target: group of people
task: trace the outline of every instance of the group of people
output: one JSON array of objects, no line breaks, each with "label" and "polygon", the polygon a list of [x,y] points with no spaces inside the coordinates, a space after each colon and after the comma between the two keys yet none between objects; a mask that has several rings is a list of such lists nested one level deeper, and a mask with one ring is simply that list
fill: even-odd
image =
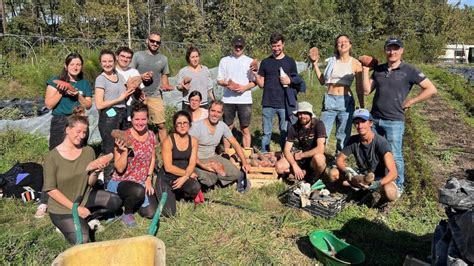
[{"label": "group of people", "polygon": [[[351,42],[347,35],[337,36],[335,44],[335,55],[330,58],[323,74],[318,68],[319,56],[310,56],[319,81],[327,87],[320,119],[316,118],[310,102],[297,102],[297,94],[306,90],[304,80],[298,75],[295,60],[284,53],[285,39],[279,32],[269,36],[272,54],[260,63],[244,54],[245,39],[238,34],[231,40],[232,54],[221,59],[218,69],[217,84],[223,87],[224,93],[221,101],[214,96],[209,68],[200,64],[200,50],[192,45],[186,51],[187,66],[179,70],[177,85],[170,85],[168,59],[158,51],[162,42],[160,33],[152,32],[146,40],[146,50],[135,53],[127,47],[121,47],[114,53],[108,50],[101,51],[99,58],[102,71],[95,80],[94,93],[82,73],[82,57],[75,53],[68,55],[60,75],[52,77],[47,83],[45,103],[52,112],[49,147],[44,164],[44,184],[41,203],[35,216],[42,217],[48,211],[53,223],[72,244],[76,241],[71,210],[74,200],[82,196],[79,209],[84,242],[90,238],[86,219],[93,211],[101,209],[113,216],[123,211],[121,218],[125,226],[136,227],[135,212],[146,218],[152,218],[163,191],[169,194],[163,212],[165,216],[176,215],[176,199],[195,199],[203,190],[218,184],[224,186],[245,178],[245,174],[250,168],[240,144],[232,133],[236,116],[239,120],[243,147],[251,148],[252,89],[257,86],[263,88],[262,106],[263,120],[262,152],[269,152],[274,116],[278,115],[282,157],[276,164],[276,171],[280,174],[292,173],[296,179],[311,177],[320,178],[327,167],[325,151],[334,121],[336,121],[336,165],[329,171],[330,181],[346,185],[352,174],[344,162],[350,154],[355,154],[359,173],[375,173],[376,181],[371,184],[371,190],[382,189],[388,200],[395,200],[403,190],[403,159],[401,150],[404,126],[404,109],[437,93],[435,87],[419,70],[401,61],[404,46],[399,39],[389,39],[384,46],[387,63],[376,66],[370,78],[369,68],[350,56]],[[87,144],[88,132],[88,121],[84,111],[92,106],[93,99],[99,113],[99,129],[102,140],[101,150],[109,159],[96,160],[94,152]],[[173,115],[173,131],[168,134],[162,93],[176,89],[183,93],[182,109]],[[375,90],[372,113],[365,109],[356,110],[351,86],[355,78],[359,107],[364,108],[364,96]],[[240,168],[215,152],[222,140],[225,148],[233,147],[242,164]],[[413,84],[418,84],[422,90],[415,98],[405,100]],[[158,167],[155,152],[159,138],[161,145],[162,167]],[[105,191],[97,183],[98,175],[102,175]],[[148,126],[150,122],[156,127],[158,139]],[[356,127],[358,135],[350,137],[352,124]]]}]

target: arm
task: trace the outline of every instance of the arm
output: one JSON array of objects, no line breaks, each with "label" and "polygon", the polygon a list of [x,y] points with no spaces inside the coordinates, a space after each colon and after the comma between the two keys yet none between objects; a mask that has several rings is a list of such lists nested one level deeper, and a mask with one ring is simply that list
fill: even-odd
[{"label": "arm", "polygon": [[[48,195],[55,200],[60,204],[67,208],[72,210],[73,204],[61,191],[57,189],[53,189],[53,190],[48,191]],[[90,215],[90,211],[85,207],[79,206],[78,209],[79,216],[82,218],[86,218]]]},{"label": "arm", "polygon": [[160,78],[161,80],[161,84],[160,82],[162,90],[166,91],[170,91],[174,89],[174,88],[169,85],[169,81],[168,74],[162,74]]},{"label": "arm", "polygon": [[51,110],[52,109],[57,105],[62,97],[62,93],[51,85],[47,85],[45,96],[45,106],[49,109]]},{"label": "arm", "polygon": [[305,152],[302,152],[301,157],[304,158],[310,158],[317,154],[324,154],[325,148],[325,138],[318,138],[317,141],[317,146],[312,149]]},{"label": "arm", "polygon": [[185,175],[185,169],[180,168],[173,165],[172,160],[172,147],[173,149],[172,142],[170,138],[171,137],[167,137],[162,146],[162,153],[163,165],[166,172],[177,176],[181,176]]},{"label": "arm", "polygon": [[254,71],[255,77],[255,81],[257,85],[261,88],[263,88],[264,87],[265,79],[264,77],[260,75],[255,72]]},{"label": "arm", "polygon": [[369,78],[369,74],[370,68],[368,67],[364,67],[363,65],[362,70],[362,85],[363,91],[366,96],[370,94],[374,88],[375,85],[373,79]]},{"label": "arm", "polygon": [[240,145],[234,136],[227,138],[227,139],[232,146],[235,150],[237,154],[241,160],[242,164],[242,168],[246,171],[250,170],[250,166],[247,161],[243,151]]},{"label": "arm", "polygon": [[354,74],[355,72],[356,86],[356,92],[360,107],[363,108],[365,107],[364,96],[364,89],[363,82],[362,78],[363,74],[362,66],[359,61],[355,60],[353,60],[354,67],[355,69]]},{"label": "arm", "polygon": [[347,165],[346,167],[345,161],[347,158],[347,157],[344,153],[340,152],[337,157],[336,160],[336,165],[338,169],[341,173],[344,173],[347,169]]},{"label": "arm", "polygon": [[196,138],[192,137],[191,140],[192,138],[191,146],[192,144],[192,149],[191,158],[190,156],[188,167],[187,167],[184,175],[188,177],[193,173],[196,166],[197,160],[198,142],[198,141]]},{"label": "arm", "polygon": [[82,106],[84,106],[86,110],[89,110],[91,108],[92,104],[92,97],[85,97],[80,94],[78,94],[78,100]]},{"label": "arm", "polygon": [[152,182],[153,182],[153,174],[155,163],[156,158],[154,150],[155,150],[153,145],[153,148],[150,165],[149,167],[147,176],[145,182],[145,190],[146,194],[150,196],[154,194],[155,191],[154,190]]},{"label": "arm", "polygon": [[286,141],[284,146],[284,150],[283,153],[285,157],[293,171],[297,180],[299,180],[303,179],[305,174],[304,173],[297,163],[291,150],[293,146],[293,142],[287,141]]},{"label": "arm", "polygon": [[403,105],[404,109],[408,108],[417,103],[425,100],[437,94],[437,90],[433,83],[428,79],[426,77],[419,85],[421,89],[421,92],[415,97],[411,99],[406,100]]},{"label": "arm", "polygon": [[396,168],[396,164],[394,160],[393,155],[391,152],[386,152],[384,155],[384,162],[388,172],[380,181],[380,183],[382,186],[387,184],[393,181],[395,181],[398,175]]},{"label": "arm", "polygon": [[100,110],[113,106],[122,102],[130,95],[135,91],[133,90],[128,90],[124,92],[117,98],[112,100],[104,101],[104,96],[105,92],[103,88],[101,88],[97,87],[96,89],[95,87],[95,101],[96,107],[99,111]]},{"label": "arm", "polygon": [[316,59],[313,63],[313,68],[316,74],[318,80],[320,84],[320,85],[324,85],[325,83],[324,75],[323,74],[320,70],[318,65],[319,57],[317,61]]}]

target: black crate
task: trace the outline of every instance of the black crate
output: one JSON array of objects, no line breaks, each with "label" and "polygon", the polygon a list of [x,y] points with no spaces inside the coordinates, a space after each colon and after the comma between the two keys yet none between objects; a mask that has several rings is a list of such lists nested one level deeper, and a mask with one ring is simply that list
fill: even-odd
[{"label": "black crate", "polygon": [[301,201],[299,196],[293,193],[293,189],[286,192],[283,196],[283,201],[286,206],[303,209],[308,212],[314,216],[320,216],[328,219],[333,217],[343,210],[345,205],[347,196],[345,195],[340,195],[336,197],[332,195],[325,197],[320,197],[316,199],[311,199],[311,205],[301,208]]}]

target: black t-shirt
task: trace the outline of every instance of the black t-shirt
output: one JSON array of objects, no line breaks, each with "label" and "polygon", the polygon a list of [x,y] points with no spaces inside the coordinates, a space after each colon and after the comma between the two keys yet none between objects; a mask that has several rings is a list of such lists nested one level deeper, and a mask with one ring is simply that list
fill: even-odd
[{"label": "black t-shirt", "polygon": [[317,138],[326,138],[326,132],[325,127],[323,122],[313,117],[310,127],[306,128],[298,122],[293,125],[288,125],[288,132],[286,141],[291,142],[300,149],[305,152],[314,148],[317,146]]},{"label": "black t-shirt", "polygon": [[295,60],[290,57],[285,55],[282,59],[276,59],[272,56],[265,58],[261,63],[258,72],[260,76],[264,77],[264,88],[262,100],[262,106],[264,107],[285,108],[285,90],[288,88],[284,88],[279,79],[280,75],[280,67],[282,67],[285,73],[289,76],[292,74],[297,74],[297,69]]},{"label": "black t-shirt", "polygon": [[347,156],[354,155],[358,168],[365,174],[370,171],[374,173],[376,177],[381,177],[385,176],[387,171],[384,160],[384,156],[387,152],[391,152],[391,147],[387,140],[383,137],[375,133],[374,138],[370,144],[365,145],[361,143],[360,136],[358,135],[351,136],[347,144],[341,152]]},{"label": "black t-shirt", "polygon": [[389,73],[388,68],[388,64],[383,64],[376,67],[373,72],[372,78],[375,83],[375,95],[373,101],[373,106],[371,112],[373,116],[387,120],[402,121],[404,120],[404,112],[402,106],[413,85],[422,82],[426,77],[425,75],[413,66],[402,62],[398,68],[392,69]]}]

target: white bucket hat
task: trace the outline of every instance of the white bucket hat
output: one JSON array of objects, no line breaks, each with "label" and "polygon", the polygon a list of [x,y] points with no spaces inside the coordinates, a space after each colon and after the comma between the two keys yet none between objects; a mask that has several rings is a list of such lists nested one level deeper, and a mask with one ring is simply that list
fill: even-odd
[{"label": "white bucket hat", "polygon": [[312,117],[315,117],[315,114],[313,112],[312,105],[308,102],[300,102],[299,104],[298,102],[298,107],[296,111],[293,111],[293,114],[296,115],[298,114],[296,113],[303,112],[310,113]]}]

